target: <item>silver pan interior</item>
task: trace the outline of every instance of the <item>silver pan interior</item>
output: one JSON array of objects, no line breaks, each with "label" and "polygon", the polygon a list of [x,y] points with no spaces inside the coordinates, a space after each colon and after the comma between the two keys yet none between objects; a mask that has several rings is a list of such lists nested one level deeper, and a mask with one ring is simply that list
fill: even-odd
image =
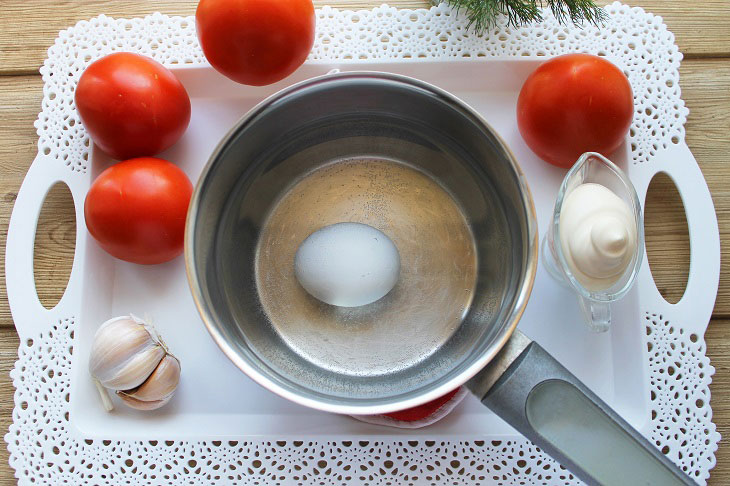
[{"label": "silver pan interior", "polygon": [[[532,284],[536,255],[534,212],[527,188],[510,153],[481,119],[449,95],[423,83],[392,75],[366,73],[333,75],[299,84],[262,103],[238,124],[215,151],[196,188],[188,221],[186,260],[194,298],[213,337],[233,361],[259,383],[293,400],[328,411],[371,413],[397,409],[430,399],[466,381],[500,348],[516,324]],[[387,296],[371,305],[348,309],[329,306],[311,297],[299,286],[293,274],[293,253],[307,235],[323,226],[342,221],[362,222],[382,230],[395,242],[401,254],[401,280]]]}]

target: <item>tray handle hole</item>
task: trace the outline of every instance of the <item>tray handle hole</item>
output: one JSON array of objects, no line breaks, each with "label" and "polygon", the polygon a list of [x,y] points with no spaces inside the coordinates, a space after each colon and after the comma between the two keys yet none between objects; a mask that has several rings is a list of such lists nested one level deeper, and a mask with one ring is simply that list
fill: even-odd
[{"label": "tray handle hole", "polygon": [[689,233],[684,206],[680,195],[672,179],[665,172],[659,172],[652,179],[649,185],[644,206],[644,228],[648,261],[656,287],[666,301],[673,304],[678,302],[684,294],[688,280],[690,264],[690,250]]},{"label": "tray handle hole", "polygon": [[57,305],[64,293],[69,279],[74,259],[76,235],[76,221],[74,204],[71,192],[66,184],[58,181],[49,191],[44,201],[37,223],[35,235],[33,263],[36,292],[41,303],[46,309],[51,309]]}]

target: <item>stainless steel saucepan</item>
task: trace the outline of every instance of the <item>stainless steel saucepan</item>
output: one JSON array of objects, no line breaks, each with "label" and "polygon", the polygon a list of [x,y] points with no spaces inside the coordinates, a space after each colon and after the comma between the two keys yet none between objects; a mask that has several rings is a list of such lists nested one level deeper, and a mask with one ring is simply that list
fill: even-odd
[{"label": "stainless steel saucepan", "polygon": [[[642,485],[694,484],[677,467],[536,343],[515,329],[532,290],[537,265],[538,239],[535,210],[522,172],[508,148],[482,118],[448,93],[415,79],[380,73],[342,73],[309,80],[281,91],[254,108],[223,139],[206,166],[193,194],[186,230],[185,257],[190,286],[202,319],[219,347],[245,373],[267,389],[300,404],[335,413],[378,414],[416,406],[464,385],[492,410],[589,484]],[[294,278],[293,259],[297,246],[311,233],[328,224],[344,221],[362,222],[382,230],[397,245],[401,258],[401,275],[395,288],[380,301],[357,308],[330,307],[309,296]]]}]

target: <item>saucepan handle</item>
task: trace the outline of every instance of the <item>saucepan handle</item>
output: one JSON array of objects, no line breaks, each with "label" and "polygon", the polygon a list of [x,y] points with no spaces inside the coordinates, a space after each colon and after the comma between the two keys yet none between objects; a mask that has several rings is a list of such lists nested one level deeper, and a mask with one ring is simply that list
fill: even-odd
[{"label": "saucepan handle", "polygon": [[512,426],[589,485],[654,485],[661,486],[696,484],[651,443],[623,419],[538,344],[517,331],[509,342],[484,370],[467,384],[468,388],[488,407]]}]

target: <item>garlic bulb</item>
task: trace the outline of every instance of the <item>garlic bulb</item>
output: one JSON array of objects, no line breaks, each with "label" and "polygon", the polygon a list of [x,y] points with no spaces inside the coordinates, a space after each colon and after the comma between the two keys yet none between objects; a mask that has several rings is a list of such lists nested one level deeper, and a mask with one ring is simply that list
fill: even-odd
[{"label": "garlic bulb", "polygon": [[106,410],[110,411],[114,408],[105,389],[113,389],[126,405],[139,410],[151,410],[161,407],[169,401],[178,385],[180,374],[180,363],[169,351],[158,335],[142,320],[134,316],[123,316],[111,319],[102,324],[95,334],[90,355],[89,370],[94,379]]}]

